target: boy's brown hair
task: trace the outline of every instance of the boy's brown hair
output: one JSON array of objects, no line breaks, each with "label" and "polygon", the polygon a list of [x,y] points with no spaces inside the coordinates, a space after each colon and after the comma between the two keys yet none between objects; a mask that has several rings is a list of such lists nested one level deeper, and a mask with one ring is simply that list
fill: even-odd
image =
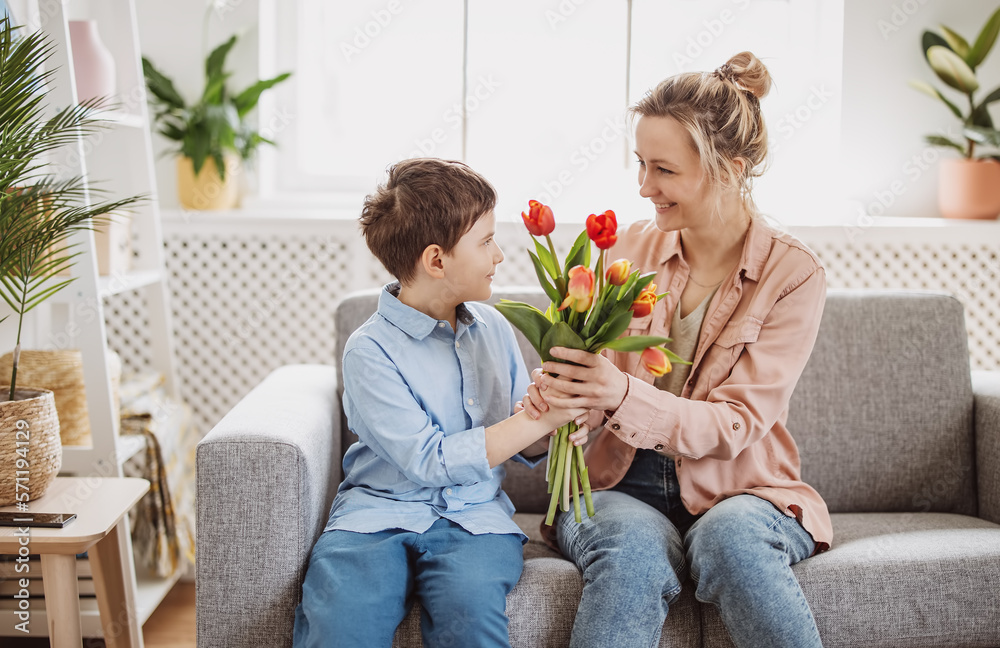
[{"label": "boy's brown hair", "polygon": [[448,253],[482,216],[494,209],[497,199],[496,191],[486,179],[461,162],[431,158],[418,158],[401,161],[390,168],[387,182],[365,198],[360,222],[363,235],[370,250],[386,269],[403,284],[414,278],[420,256],[429,245],[436,244]]}]

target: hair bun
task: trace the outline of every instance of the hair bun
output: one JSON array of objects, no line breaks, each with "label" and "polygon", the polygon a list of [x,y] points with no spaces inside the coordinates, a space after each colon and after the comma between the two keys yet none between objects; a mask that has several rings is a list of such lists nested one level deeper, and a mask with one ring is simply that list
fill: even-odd
[{"label": "hair bun", "polygon": [[748,51],[743,51],[731,57],[726,63],[715,70],[715,74],[725,80],[729,80],[752,94],[758,99],[762,99],[769,91],[771,84],[771,77],[765,65],[752,53]]}]

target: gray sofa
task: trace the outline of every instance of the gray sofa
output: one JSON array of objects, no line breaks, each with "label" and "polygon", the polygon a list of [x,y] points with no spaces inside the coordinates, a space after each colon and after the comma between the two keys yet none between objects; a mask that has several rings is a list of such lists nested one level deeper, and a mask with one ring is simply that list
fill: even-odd
[{"label": "gray sofa", "polygon": [[[789,425],[800,447],[803,477],[823,494],[833,514],[834,540],[832,549],[793,568],[813,609],[825,646],[1000,646],[1000,371],[970,374],[962,306],[950,296],[922,293],[832,292],[828,298],[818,342],[790,404]],[[247,396],[200,442],[197,452],[197,644],[205,648],[290,646],[294,609],[311,548],[321,530],[341,476],[341,453],[354,441],[340,414],[339,366],[297,365],[278,368]],[[526,648],[566,645],[583,583],[575,566],[540,542],[537,527],[547,500],[542,473],[509,463],[505,487],[518,508],[517,520],[533,539],[526,547],[523,577],[508,599],[512,645]],[[696,602],[689,585],[671,609],[660,646],[731,646],[715,608]],[[337,310],[338,357],[347,335],[376,309],[375,291],[345,298]],[[420,646],[418,614],[413,610],[397,632],[397,646]],[[494,295],[542,304],[539,291],[499,291]],[[530,347],[525,353],[528,366],[538,366]]]}]

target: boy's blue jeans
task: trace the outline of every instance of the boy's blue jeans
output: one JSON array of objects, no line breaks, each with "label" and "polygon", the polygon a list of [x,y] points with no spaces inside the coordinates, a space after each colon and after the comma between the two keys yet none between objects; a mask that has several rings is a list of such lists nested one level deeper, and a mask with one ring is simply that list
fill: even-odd
[{"label": "boy's blue jeans", "polygon": [[302,601],[296,609],[293,645],[297,648],[390,648],[396,629],[408,611],[413,595],[422,603],[421,631],[424,645],[429,648],[450,647],[509,647],[506,597],[518,581],[523,567],[522,540],[513,534],[472,534],[447,519],[439,519],[423,534],[394,529],[375,533],[358,533],[341,530],[323,532],[313,549],[302,590]]},{"label": "boy's blue jeans", "polygon": [[585,586],[571,636],[571,648],[621,646],[656,647],[671,603],[681,591],[681,584],[689,573],[696,586],[696,599],[716,606],[735,646],[744,648],[752,646],[810,648],[821,646],[814,618],[790,566],[812,555],[815,542],[796,520],[783,514],[769,502],[749,494],[724,499],[699,517],[692,516],[681,504],[673,460],[649,450],[639,450],[624,480],[612,490],[593,493],[596,515],[577,524],[572,515],[561,514],[556,523],[560,550],[582,570]]}]

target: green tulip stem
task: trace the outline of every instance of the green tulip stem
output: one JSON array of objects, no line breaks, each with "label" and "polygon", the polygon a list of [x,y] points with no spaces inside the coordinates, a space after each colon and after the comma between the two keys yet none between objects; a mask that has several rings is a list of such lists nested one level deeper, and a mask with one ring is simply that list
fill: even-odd
[{"label": "green tulip stem", "polygon": [[604,285],[604,272],[605,250],[601,249],[598,255],[597,267],[596,271],[598,283],[597,294],[601,295]]},{"label": "green tulip stem", "polygon": [[549,234],[545,234],[545,238],[548,246],[554,263],[557,269],[561,268],[561,265],[559,264],[558,257],[556,253],[554,245]]},{"label": "green tulip stem", "polygon": [[593,517],[595,513],[592,499],[591,486],[589,479],[589,471],[584,462],[584,455],[582,446],[576,446],[575,451],[577,460],[576,465],[579,472],[579,478],[582,485],[583,494],[588,517]]},{"label": "green tulip stem", "polygon": [[546,472],[547,492],[551,494],[553,487],[553,476],[555,468],[555,463],[553,460],[557,447],[557,436],[550,436],[548,442],[547,467]]},{"label": "green tulip stem", "polygon": [[563,482],[561,490],[562,508],[563,512],[568,512],[570,507],[570,485],[573,468],[572,466],[573,460],[573,447],[568,438],[568,428],[566,434],[567,436],[565,444],[565,461],[563,462],[563,472],[561,473]]},{"label": "green tulip stem", "polygon": [[560,428],[557,435],[558,439],[556,454],[556,467],[554,475],[556,477],[552,481],[552,493],[550,498],[550,502],[545,521],[546,525],[550,526],[553,525],[556,508],[559,504],[561,485],[561,477],[565,469],[567,453],[562,451],[562,446],[568,434],[565,426]]},{"label": "green tulip stem", "polygon": [[582,522],[580,500],[580,488],[576,473],[579,467],[575,459],[576,455],[574,453],[572,462],[574,465],[575,469],[567,471],[570,475],[570,481],[572,490],[573,506],[575,520],[578,524]]}]

